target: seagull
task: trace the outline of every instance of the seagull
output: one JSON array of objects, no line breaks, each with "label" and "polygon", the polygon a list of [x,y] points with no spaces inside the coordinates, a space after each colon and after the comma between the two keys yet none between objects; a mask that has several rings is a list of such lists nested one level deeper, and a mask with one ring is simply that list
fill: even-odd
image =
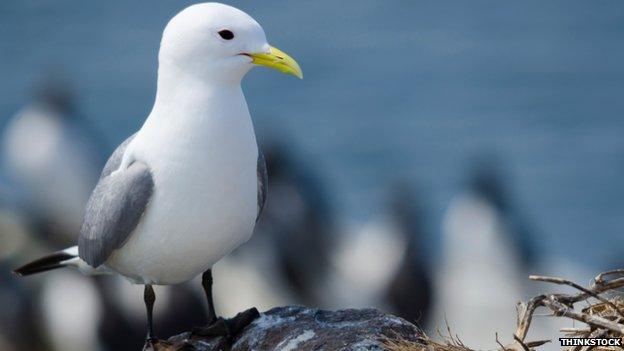
[{"label": "seagull", "polygon": [[134,283],[144,285],[144,298],[147,314],[147,346],[156,343],[152,325],[152,312],[155,299],[153,285],[169,285],[182,283],[202,274],[202,283],[208,303],[208,327],[199,329],[198,333],[225,335],[230,337],[256,317],[258,312],[243,313],[243,319],[227,321],[217,317],[212,299],[212,265],[250,238],[266,199],[267,172],[264,158],[258,149],[251,119],[241,85],[242,78],[255,66],[264,66],[302,78],[302,70],[293,58],[268,44],[263,28],[250,16],[238,9],[220,3],[201,3],[186,8],[171,19],[164,30],[160,47],[157,89],[154,105],[143,126],[119,146],[110,157],[87,204],[77,246],[46,256],[15,270],[16,275],[24,276],[61,267],[74,267],[86,274],[119,274]]},{"label": "seagull", "polygon": [[[470,177],[467,188],[451,199],[443,218],[442,227],[442,251],[441,260],[434,275],[435,302],[432,310],[430,322],[432,331],[447,321],[452,329],[462,333],[462,341],[469,345],[491,340],[485,347],[496,347],[490,335],[494,331],[501,333],[513,332],[516,326],[515,319],[506,317],[514,311],[514,304],[525,297],[528,292],[524,283],[528,266],[523,265],[523,258],[531,257],[528,253],[531,248],[525,232],[517,229],[511,219],[512,205],[506,190],[502,171],[489,159],[479,160]],[[483,320],[477,325],[471,317],[477,315],[483,316]]]},{"label": "seagull", "polygon": [[77,100],[63,75],[55,72],[46,73],[41,83],[37,86],[34,98],[10,119],[3,133],[0,144],[0,152],[3,162],[3,168],[13,189],[18,197],[21,210],[35,228],[37,238],[46,244],[59,244],[59,248],[73,241],[75,234],[80,228],[84,208],[91,192],[98,179],[99,172],[106,161],[106,154],[102,151],[106,146],[99,136],[97,129],[92,127],[88,120],[79,110]]}]

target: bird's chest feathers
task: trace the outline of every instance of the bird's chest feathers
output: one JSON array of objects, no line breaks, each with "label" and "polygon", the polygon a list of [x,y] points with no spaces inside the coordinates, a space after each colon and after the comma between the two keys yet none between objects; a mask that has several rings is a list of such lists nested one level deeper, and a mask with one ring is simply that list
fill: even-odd
[{"label": "bird's chest feathers", "polygon": [[[166,127],[149,133],[161,134],[156,137],[150,135],[151,145],[148,150],[144,150],[145,157],[152,170],[156,187],[155,195],[167,200],[160,202],[159,211],[163,215],[176,214],[177,218],[184,217],[187,223],[207,214],[206,211],[217,211],[225,213],[247,212],[255,206],[257,146],[252,124],[248,114],[219,118],[208,118],[192,123],[171,123]],[[182,217],[177,211],[180,207],[186,209]],[[228,215],[220,217],[226,219]]]}]

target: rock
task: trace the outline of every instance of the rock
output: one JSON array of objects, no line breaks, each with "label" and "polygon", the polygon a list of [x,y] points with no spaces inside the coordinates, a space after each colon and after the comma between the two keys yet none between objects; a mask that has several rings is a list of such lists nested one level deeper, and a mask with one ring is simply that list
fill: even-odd
[{"label": "rock", "polygon": [[334,311],[327,311],[296,306],[274,308],[264,313],[251,324],[244,329],[229,343],[222,337],[207,338],[194,336],[187,332],[170,338],[165,342],[158,342],[153,349],[160,351],[205,351],[228,350],[234,351],[273,350],[287,351],[302,350],[385,350],[383,341],[421,343],[423,334],[416,326],[400,318],[382,313],[374,309],[350,309]]}]

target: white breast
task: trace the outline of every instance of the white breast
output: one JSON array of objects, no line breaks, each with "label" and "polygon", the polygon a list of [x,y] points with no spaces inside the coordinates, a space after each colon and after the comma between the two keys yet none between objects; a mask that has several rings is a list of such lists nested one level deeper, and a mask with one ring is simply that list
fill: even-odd
[{"label": "white breast", "polygon": [[[181,115],[155,110],[129,147],[124,158],[133,157],[146,163],[152,171],[155,185],[155,189],[145,214],[138,226],[125,245],[110,257],[105,265],[139,283],[174,284],[189,280],[206,270],[224,256],[249,239],[253,230],[257,209],[257,186],[256,169],[258,150],[249,113],[240,92],[242,103],[224,108],[212,104],[207,109]],[[162,119],[151,118],[156,113],[163,114]]]}]

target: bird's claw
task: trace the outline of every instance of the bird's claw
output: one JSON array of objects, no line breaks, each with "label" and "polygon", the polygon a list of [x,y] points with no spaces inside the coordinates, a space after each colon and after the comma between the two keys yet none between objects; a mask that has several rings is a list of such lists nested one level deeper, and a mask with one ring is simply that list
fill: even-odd
[{"label": "bird's claw", "polygon": [[229,319],[219,318],[209,325],[205,327],[194,328],[191,333],[193,335],[208,337],[224,337],[230,341],[234,339],[246,326],[252,323],[255,319],[259,317],[259,313],[256,308],[252,308],[239,313],[235,316]]},{"label": "bird's claw", "polygon": [[257,309],[254,307],[239,313],[237,315],[226,321],[230,332],[230,337],[232,338],[236,336],[246,327],[259,317],[260,315]]},{"label": "bird's claw", "polygon": [[143,351],[153,351],[157,350],[156,347],[155,347],[158,342],[158,339],[153,337],[148,337],[145,341],[145,343],[143,347]]},{"label": "bird's claw", "polygon": [[207,337],[213,337],[222,336],[226,337],[229,335],[229,331],[228,326],[224,318],[219,317],[215,321],[208,325],[204,327],[198,327],[194,328],[191,332],[192,335]]}]

